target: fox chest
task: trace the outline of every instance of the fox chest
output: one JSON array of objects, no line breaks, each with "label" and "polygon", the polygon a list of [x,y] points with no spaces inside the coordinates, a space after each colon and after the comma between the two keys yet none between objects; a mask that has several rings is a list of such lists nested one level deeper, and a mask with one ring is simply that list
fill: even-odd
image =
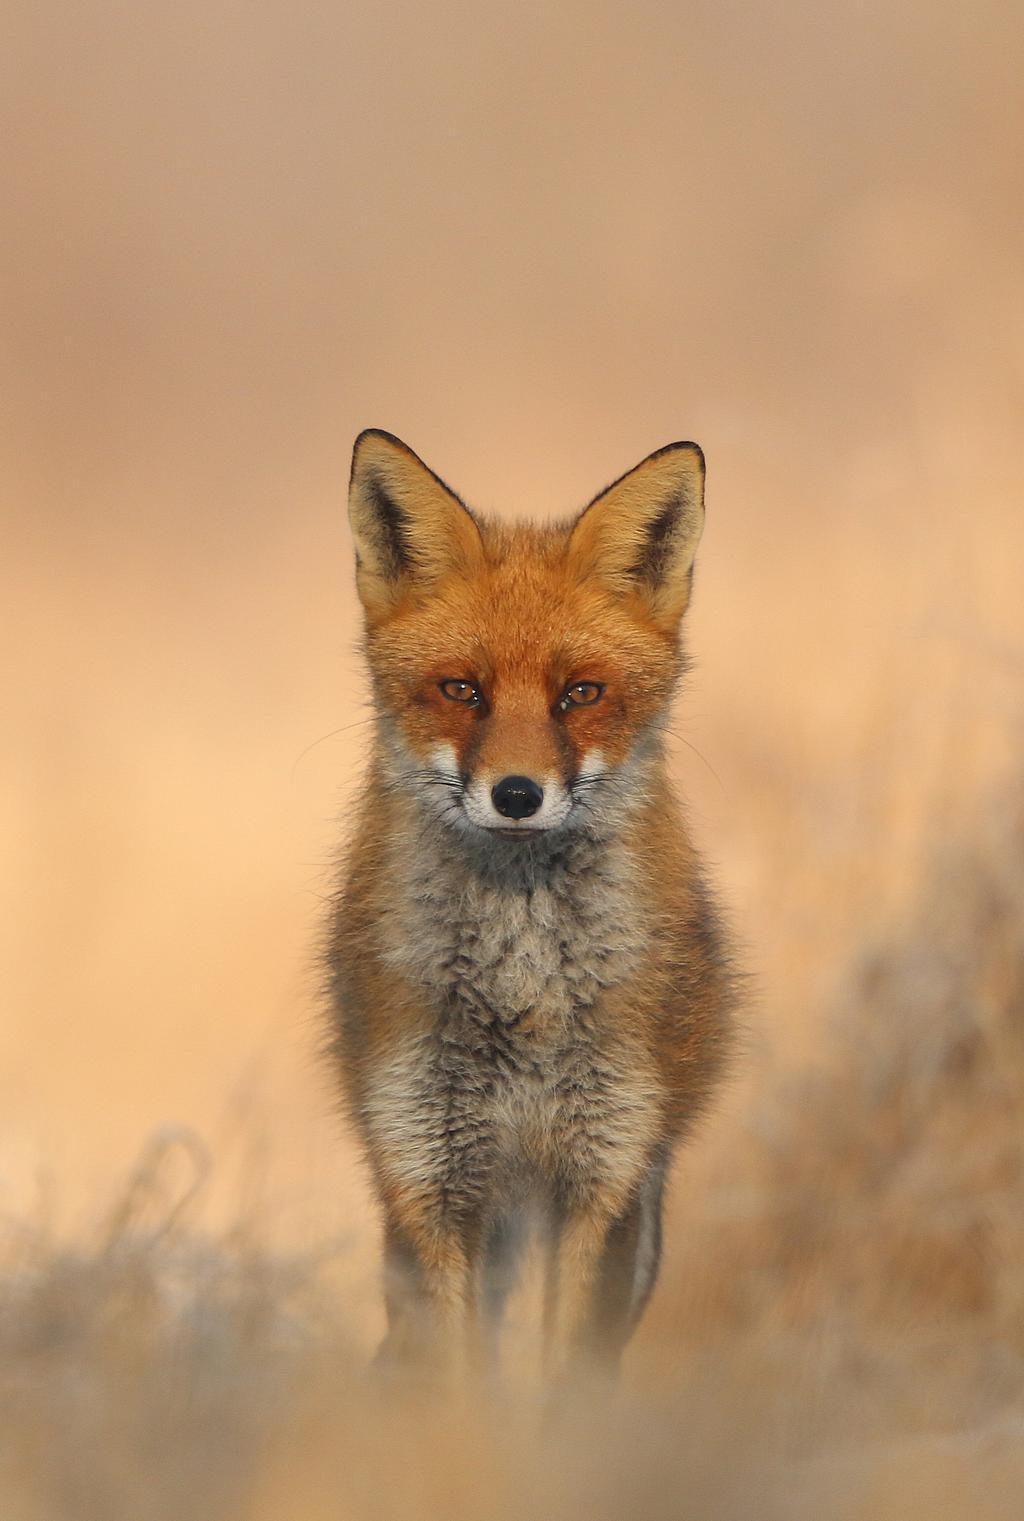
[{"label": "fox chest", "polygon": [[624,1042],[603,1042],[581,1031],[577,1040],[527,1041],[526,1032],[484,1028],[456,1013],[443,1026],[400,1039],[377,1070],[363,1112],[376,1164],[393,1185],[424,1199],[443,1199],[455,1210],[474,1210],[498,1196],[515,1197],[541,1189],[561,1193],[602,1188],[627,1193],[642,1173],[661,1130],[657,1084],[642,1053]]},{"label": "fox chest", "polygon": [[531,1030],[525,1048],[570,1037],[572,1024],[597,1006],[605,990],[624,983],[641,967],[650,940],[637,903],[632,863],[619,851],[598,852],[581,845],[575,853],[520,874],[467,873],[450,860],[413,862],[384,924],[383,957],[425,995],[441,1017],[459,1016],[464,1022]]},{"label": "fox chest", "polygon": [[556,874],[511,891],[507,884],[477,880],[455,886],[438,875],[418,885],[411,879],[386,955],[423,998],[431,1017],[391,1051],[373,1085],[367,1118],[380,1160],[404,1181],[428,1187],[446,1177],[444,1187],[470,1191],[486,1174],[626,1173],[656,1127],[657,1106],[642,1056],[629,1048],[617,1021],[604,1018],[609,994],[629,981],[642,964],[648,946],[627,872],[613,858],[593,872]]}]

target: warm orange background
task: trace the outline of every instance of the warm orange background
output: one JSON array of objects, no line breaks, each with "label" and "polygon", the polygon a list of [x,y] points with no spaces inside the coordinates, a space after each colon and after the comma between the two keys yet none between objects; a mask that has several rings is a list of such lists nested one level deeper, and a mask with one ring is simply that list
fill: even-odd
[{"label": "warm orange background", "polygon": [[1021,421],[1024,417],[1023,18],[1003,5],[619,5],[209,3],[142,7],[103,2],[55,12],[18,3],[5,26],[2,432],[4,641],[0,1079],[0,1208],[50,1209],[73,1225],[113,1196],[146,1138],[163,1125],[195,1126],[218,1161],[212,1208],[232,1213],[242,1177],[275,1232],[362,1231],[365,1204],[317,1062],[315,935],[365,742],[365,725],[313,742],[365,717],[344,498],[351,439],[367,423],[397,431],[474,504],[504,512],[564,513],[662,442],[692,436],[707,451],[709,515],[690,639],[697,665],[675,726],[718,774],[678,741],[678,773],[757,979],[746,1074],[701,1143],[709,1155],[744,1124],[745,1098],[818,1049],[820,1005],[870,926],[898,912],[923,839],[965,809],[1018,755],[1024,643]]}]

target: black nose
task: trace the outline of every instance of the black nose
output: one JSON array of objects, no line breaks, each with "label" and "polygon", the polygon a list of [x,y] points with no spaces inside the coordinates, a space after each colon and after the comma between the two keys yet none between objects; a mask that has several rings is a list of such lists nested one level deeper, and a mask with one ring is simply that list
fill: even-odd
[{"label": "black nose", "polygon": [[518,775],[511,775],[503,778],[492,788],[492,801],[497,812],[506,818],[521,819],[533,815],[540,807],[543,801],[543,791],[531,778]]}]

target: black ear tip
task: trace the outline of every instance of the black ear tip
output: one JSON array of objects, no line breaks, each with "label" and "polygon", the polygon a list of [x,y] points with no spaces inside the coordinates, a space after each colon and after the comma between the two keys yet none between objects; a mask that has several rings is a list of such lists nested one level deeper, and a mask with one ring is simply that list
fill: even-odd
[{"label": "black ear tip", "polygon": [[395,435],[381,428],[369,427],[362,430],[355,439],[353,446],[350,481],[354,478],[360,457],[367,445],[380,442],[409,456],[416,457],[408,445]]},{"label": "black ear tip", "polygon": [[653,454],[651,458],[659,458],[670,453],[679,452],[687,452],[695,459],[702,473],[705,471],[705,459],[704,452],[698,444],[692,441],[675,441],[664,446]]},{"label": "black ear tip", "polygon": [[367,427],[358,434],[353,445],[353,455],[357,454],[366,443],[371,440],[381,440],[409,452],[408,447],[403,441],[389,431],[376,427]]}]

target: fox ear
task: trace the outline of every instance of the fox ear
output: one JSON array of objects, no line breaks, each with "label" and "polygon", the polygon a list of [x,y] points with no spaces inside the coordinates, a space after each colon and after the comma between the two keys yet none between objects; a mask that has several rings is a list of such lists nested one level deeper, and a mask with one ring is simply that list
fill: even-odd
[{"label": "fox ear", "polygon": [[452,572],[472,573],[482,559],[482,544],[476,522],[462,501],[401,441],[382,430],[368,429],[359,435],[354,446],[349,496],[349,513],[356,557],[357,587],[368,616],[374,620],[387,615],[410,590],[432,584]]},{"label": "fox ear", "polygon": [[576,520],[569,542],[569,556],[579,576],[601,578],[621,594],[640,598],[653,620],[668,632],[674,630],[689,601],[693,563],[704,522],[704,458],[701,449],[692,442],[673,443],[651,455],[596,497]]}]

